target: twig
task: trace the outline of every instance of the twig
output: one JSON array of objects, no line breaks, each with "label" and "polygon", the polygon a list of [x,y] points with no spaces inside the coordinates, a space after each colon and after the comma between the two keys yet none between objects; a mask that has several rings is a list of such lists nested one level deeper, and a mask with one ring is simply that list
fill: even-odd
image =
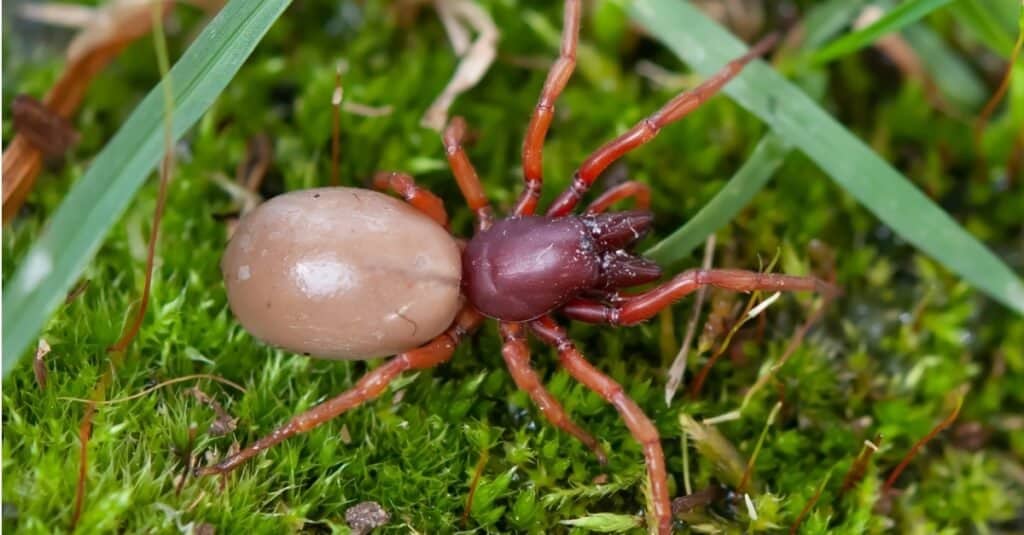
[{"label": "twig", "polygon": [[208,379],[233,387],[243,394],[247,391],[243,387],[234,382],[219,376],[208,374],[192,374],[167,380],[144,389],[137,393],[124,397],[111,400],[97,401],[99,400],[73,397],[58,397],[59,400],[88,403],[95,405],[111,405],[133,400],[144,396],[158,389],[174,384],[191,380]]},{"label": "twig", "polygon": [[976,152],[981,155],[981,138],[987,123],[991,116],[994,112],[996,107],[1003,98],[1009,87],[1013,69],[1024,44],[1024,2],[1022,2],[1019,18],[1019,24],[1018,35],[1013,48],[1005,71],[998,87],[996,91],[984,106],[977,119],[974,126],[974,143]]},{"label": "twig", "polygon": [[939,433],[950,426],[956,419],[962,406],[966,393],[962,391],[958,398],[954,409],[950,415],[937,425],[926,435],[915,443],[895,469],[890,474],[883,486],[882,491],[883,496],[889,492],[900,475],[917,454],[920,449],[934,438]]},{"label": "twig", "polygon": [[690,392],[691,399],[696,399],[699,395],[703,385],[713,366],[724,353],[731,343],[735,335],[743,325],[753,317],[750,313],[754,307],[760,292],[754,292],[750,297],[738,321],[733,325],[723,341],[698,373],[691,385]]},{"label": "twig", "polygon": [[737,492],[745,494],[747,486],[751,480],[756,460],[761,450],[769,428],[773,425],[776,418],[782,406],[782,402],[776,402],[771,411],[768,417],[748,462],[742,478],[737,488]]},{"label": "twig", "polygon": [[141,299],[135,319],[119,340],[109,348],[107,352],[121,352],[133,341],[141,327],[149,301],[153,275],[156,247],[159,235],[159,229],[166,203],[168,185],[173,174],[175,162],[172,119],[174,102],[173,91],[168,73],[170,68],[166,43],[161,22],[163,12],[161,8],[153,7],[153,34],[158,64],[161,75],[161,86],[163,90],[164,106],[164,155],[161,162],[158,193],[147,253],[146,275]]},{"label": "twig", "polygon": [[182,473],[175,489],[175,497],[179,496],[188,478],[192,471],[194,460],[193,449],[197,431],[197,427],[194,425],[190,425],[188,429],[188,439],[186,449],[183,455],[184,459],[185,469],[183,475]]},{"label": "twig", "polygon": [[91,436],[93,418],[96,408],[95,403],[90,403],[87,407],[79,428],[79,439],[80,443],[79,462],[79,469],[76,484],[76,490],[75,499],[70,526],[70,531],[74,532],[80,518],[84,503],[88,462],[88,443]]},{"label": "twig", "polygon": [[74,288],[68,293],[65,299],[65,304],[69,304],[79,297],[87,289],[90,284],[90,279],[86,279],[82,281]]},{"label": "twig", "polygon": [[883,438],[881,435],[876,435],[874,441],[865,440],[861,450],[854,462],[844,477],[840,492],[841,495],[848,491],[860,482],[867,468],[867,464],[871,458],[878,450]]},{"label": "twig", "polygon": [[[670,406],[673,399],[684,377],[688,358],[688,354],[696,332],[696,327],[707,291],[707,287],[703,286],[698,290],[683,342],[668,372],[668,380],[665,387],[665,397],[666,405]],[[710,234],[706,240],[702,267],[705,271],[711,268],[713,261],[716,238],[715,234]]]},{"label": "twig", "polygon": [[803,324],[794,334],[784,351],[778,362],[773,365],[767,373],[759,378],[746,394],[740,408],[740,412],[746,407],[753,395],[763,387],[788,361],[795,352],[802,344],[811,327],[820,319],[829,303],[829,299],[826,297],[821,300],[818,306],[807,318]]},{"label": "twig", "polygon": [[790,532],[791,535],[795,535],[798,531],[799,527],[806,516],[813,508],[820,498],[831,477],[831,471],[829,471],[824,479],[810,499],[805,505],[791,527]]},{"label": "twig", "polygon": [[469,517],[471,510],[474,497],[484,470],[489,459],[489,449],[484,449],[481,453],[475,468],[473,477],[471,481],[466,503],[461,520],[463,528],[467,527]]},{"label": "twig", "polygon": [[332,111],[332,141],[331,152],[332,156],[331,165],[331,173],[330,186],[337,186],[339,182],[340,140],[340,110],[343,99],[344,93],[341,76],[342,72],[342,67],[340,63],[336,66],[335,81],[335,87],[331,97]]},{"label": "twig", "polygon": [[156,243],[160,221],[166,200],[166,193],[169,177],[173,171],[173,133],[172,126],[173,104],[173,93],[170,83],[168,53],[163,31],[162,18],[167,9],[168,3],[162,2],[153,5],[151,10],[154,45],[161,77],[164,101],[164,156],[160,170],[160,183],[157,203],[147,256],[147,270],[142,299],[136,319],[123,335],[121,339],[107,350],[111,354],[109,367],[94,387],[79,429],[80,447],[80,460],[75,501],[70,530],[75,531],[84,503],[88,465],[88,442],[91,435],[97,403],[102,402],[106,390],[112,381],[116,370],[124,357],[123,349],[133,340],[141,325],[148,301],[151,284]]}]

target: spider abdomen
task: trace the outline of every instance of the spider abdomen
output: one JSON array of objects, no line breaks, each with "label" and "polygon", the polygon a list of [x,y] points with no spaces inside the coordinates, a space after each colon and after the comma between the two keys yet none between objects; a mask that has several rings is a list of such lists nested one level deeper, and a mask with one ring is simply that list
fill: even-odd
[{"label": "spider abdomen", "polygon": [[293,352],[338,359],[361,359],[382,356],[408,350],[432,339],[449,327],[459,308],[460,254],[456,243],[443,227],[404,202],[374,191],[340,187],[297,191],[274,197],[243,217],[227,248],[221,264],[231,310],[248,331],[261,340]]}]

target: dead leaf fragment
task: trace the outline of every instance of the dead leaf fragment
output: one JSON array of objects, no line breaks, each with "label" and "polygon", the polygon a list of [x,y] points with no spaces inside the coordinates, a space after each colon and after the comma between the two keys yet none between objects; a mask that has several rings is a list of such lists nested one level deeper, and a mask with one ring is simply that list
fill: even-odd
[{"label": "dead leaf fragment", "polygon": [[[435,5],[456,54],[461,60],[452,78],[428,109],[421,120],[421,125],[440,132],[447,123],[448,111],[457,96],[475,86],[487,71],[496,57],[499,32],[491,16],[473,0],[436,0]],[[473,28],[477,34],[476,40],[471,42],[465,24]]]},{"label": "dead leaf fragment", "polygon": [[221,404],[197,387],[194,387],[188,391],[200,402],[207,405],[215,412],[216,416],[214,421],[208,429],[208,434],[214,437],[223,436],[232,432],[237,428],[237,418],[233,418],[221,405]]},{"label": "dead leaf fragment", "polygon": [[15,129],[26,137],[33,147],[42,152],[45,156],[53,158],[60,157],[77,142],[79,136],[68,121],[54,113],[42,103],[29,95],[22,94],[15,97],[12,103],[12,116]]},{"label": "dead leaf fragment", "polygon": [[[173,4],[170,0],[114,0],[98,8],[86,8],[58,3],[28,4],[19,11],[19,17],[45,23],[81,28],[66,50],[67,63],[62,73],[41,102],[43,108],[56,118],[69,121],[79,106],[91,81],[101,71],[131,42],[149,33],[152,27],[154,9],[160,10],[160,17],[166,16]],[[3,219],[5,224],[16,214],[31,190],[42,165],[43,150],[53,142],[49,138],[42,145],[18,125],[16,134],[4,151],[2,159]],[[221,4],[220,0],[192,1],[205,9],[217,9]]]},{"label": "dead leaf fragment", "polygon": [[679,419],[680,426],[693,442],[698,452],[705,458],[711,461],[714,466],[715,473],[719,478],[732,487],[738,486],[746,470],[746,462],[735,447],[715,426],[702,424],[686,414],[680,414]]},{"label": "dead leaf fragment", "polygon": [[33,369],[36,380],[40,390],[45,390],[47,383],[47,370],[44,358],[52,349],[45,339],[39,339],[37,348],[33,362]]},{"label": "dead leaf fragment", "polygon": [[706,488],[694,492],[690,494],[678,497],[672,500],[671,505],[672,514],[677,517],[685,515],[693,511],[707,506],[728,496],[729,490],[719,484],[713,483]]},{"label": "dead leaf fragment", "polygon": [[[273,148],[270,137],[264,133],[260,133],[251,137],[248,141],[245,159],[239,162],[236,172],[236,181],[249,191],[258,194],[261,184],[273,161]],[[246,206],[243,210],[244,214],[255,206]]]}]

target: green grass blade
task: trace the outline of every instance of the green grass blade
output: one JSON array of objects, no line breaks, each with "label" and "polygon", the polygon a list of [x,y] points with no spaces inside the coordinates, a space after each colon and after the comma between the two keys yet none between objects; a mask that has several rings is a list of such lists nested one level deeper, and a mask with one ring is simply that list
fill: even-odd
[{"label": "green grass blade", "polygon": [[818,48],[834,35],[837,34],[850,24],[856,17],[866,0],[829,0],[816,5],[807,12],[805,23],[805,47]]},{"label": "green grass blade", "polygon": [[[685,258],[711,234],[725,226],[764,186],[784,162],[793,147],[774,134],[768,133],[760,141],[742,167],[731,177],[729,182],[691,219],[682,227],[643,253],[663,266],[669,266]],[[808,11],[806,23],[807,31],[802,47],[807,48],[817,47],[839,32],[854,19],[862,4],[861,0],[830,0],[817,5]]]},{"label": "green grass blade", "polygon": [[663,266],[670,265],[683,259],[687,256],[710,235],[726,225],[763,187],[779,168],[792,148],[774,134],[769,133],[762,138],[751,155],[723,188],[692,218],[684,225],[660,242],[643,253]]},{"label": "green grass blade", "polygon": [[863,28],[846,34],[832,42],[813,54],[809,59],[810,63],[819,65],[851,53],[875,42],[879,37],[900,29],[914,22],[951,2],[953,0],[909,0],[901,3],[871,24]]},{"label": "green grass blade", "polygon": [[1014,44],[1014,37],[1012,33],[1012,24],[1004,24],[999,21],[1011,21],[1012,17],[1003,16],[1013,8],[1005,9],[994,8],[981,0],[965,0],[954,3],[950,8],[957,21],[970,31],[979,40],[992,50],[1004,58],[1009,58]]},{"label": "green grass blade", "polygon": [[[69,290],[100,246],[105,236],[127,207],[133,196],[154,168],[163,153],[163,104],[159,84],[145,98],[72,188],[42,234],[20,262],[18,270],[3,289],[3,376],[7,375]],[[209,24],[169,73],[174,95],[173,133],[176,140],[198,120],[220,94],[271,25],[289,4],[291,0],[231,0]]]},{"label": "green grass blade", "polygon": [[949,47],[941,37],[923,24],[906,27],[902,33],[904,37],[921,59],[931,78],[945,97],[963,110],[974,110],[980,108],[988,98],[988,89],[963,58]]},{"label": "green grass blade", "polygon": [[[776,134],[802,151],[833,179],[886,224],[910,243],[1001,303],[1024,315],[1024,285],[1009,268],[922,193],[907,179],[829,115],[799,89],[762,62],[754,62],[723,91],[771,126]],[[701,74],[709,75],[745,51],[745,46],[730,33],[690,4],[673,0],[639,0],[631,6],[631,16]]]}]

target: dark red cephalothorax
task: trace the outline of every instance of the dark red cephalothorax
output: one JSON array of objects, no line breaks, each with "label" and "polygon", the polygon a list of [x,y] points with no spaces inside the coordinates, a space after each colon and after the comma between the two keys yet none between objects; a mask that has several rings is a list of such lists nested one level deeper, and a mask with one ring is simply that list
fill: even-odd
[{"label": "dark red cephalothorax", "polygon": [[468,244],[463,255],[463,289],[470,303],[484,315],[501,320],[519,322],[535,319],[562,306],[572,298],[586,294],[590,290],[606,290],[634,286],[659,279],[661,269],[651,261],[628,252],[626,248],[648,232],[652,222],[653,215],[645,210],[606,214],[593,214],[555,218],[544,216],[515,217],[498,221],[490,228],[477,234]]}]

